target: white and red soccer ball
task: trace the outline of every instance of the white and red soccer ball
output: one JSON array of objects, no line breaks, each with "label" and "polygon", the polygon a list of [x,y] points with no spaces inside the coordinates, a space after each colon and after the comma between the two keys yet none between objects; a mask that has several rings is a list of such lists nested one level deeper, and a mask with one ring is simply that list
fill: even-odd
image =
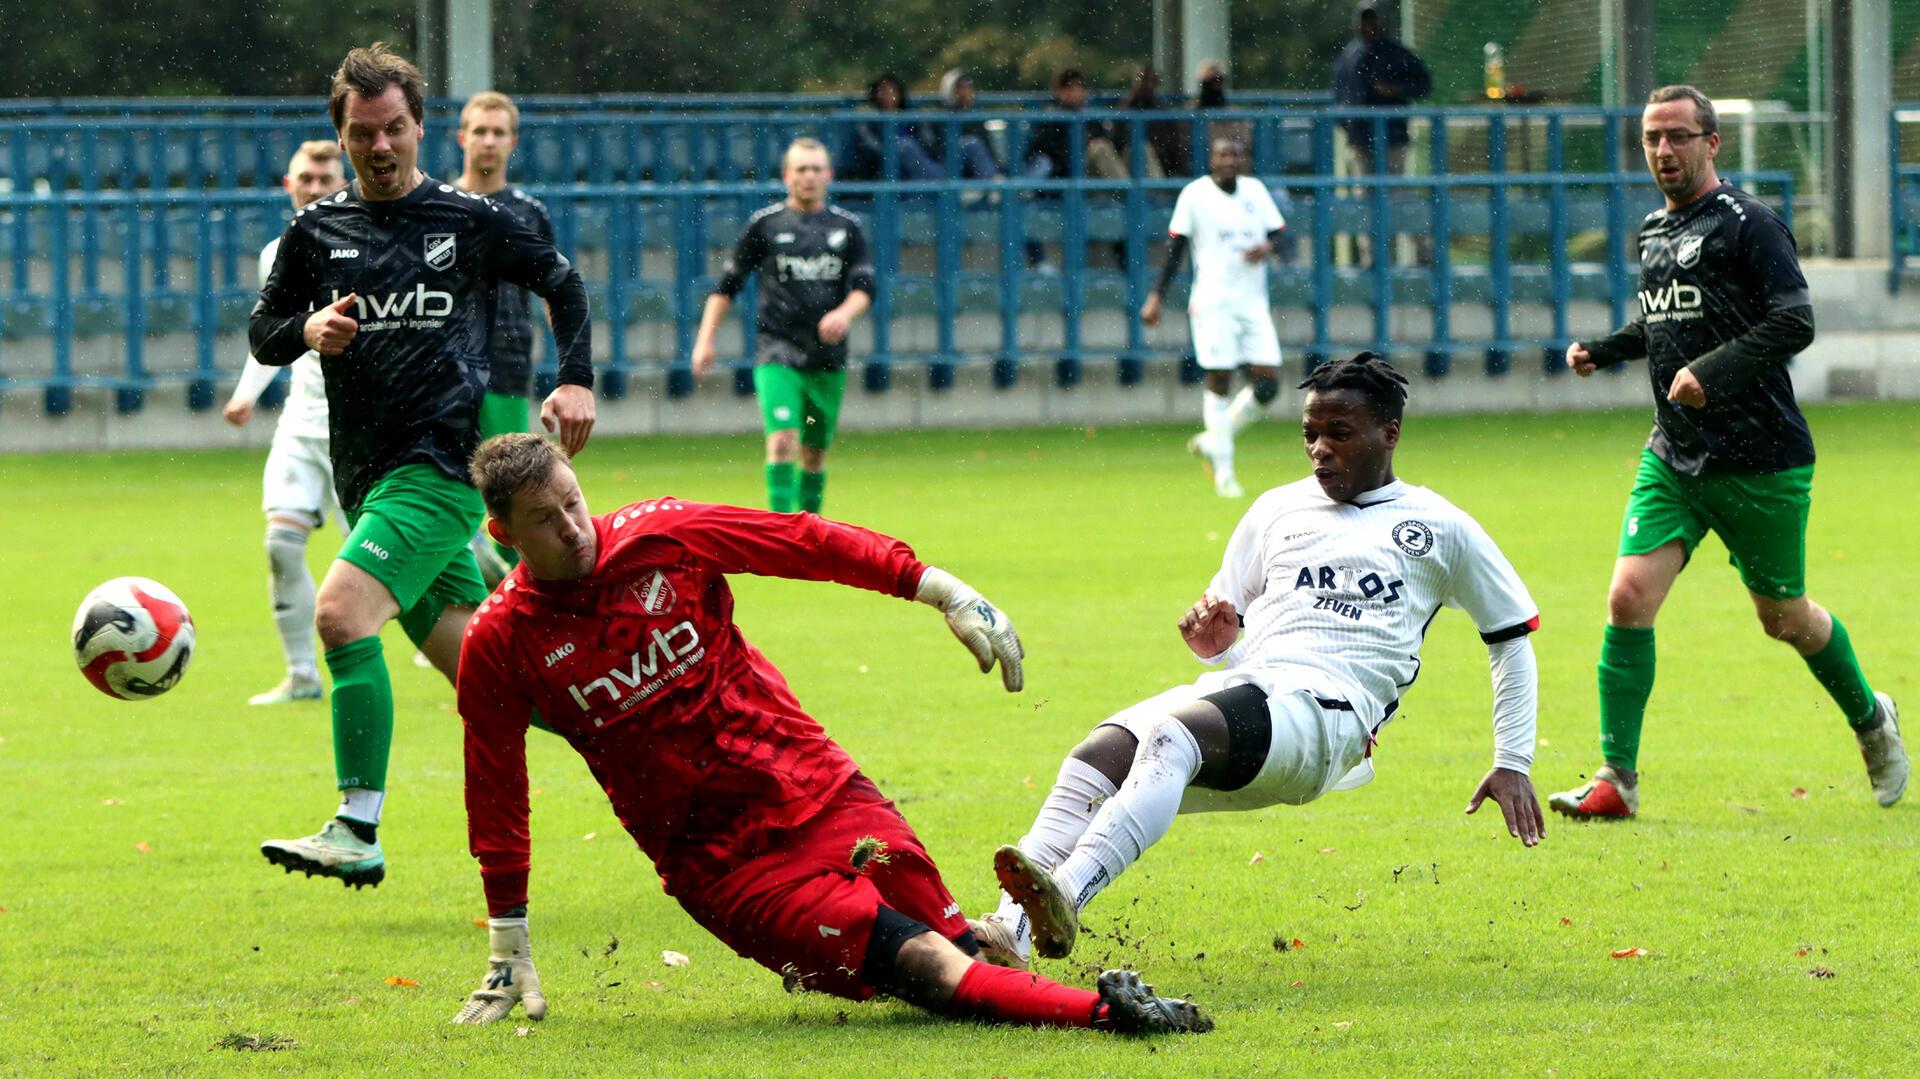
[{"label": "white and red soccer ball", "polygon": [[143,700],[160,695],[176,685],[189,664],[195,645],[195,630],[189,611],[176,594],[153,580],[137,577],[120,577],[96,587],[81,603],[73,621],[73,643],[76,662],[87,679],[105,694],[125,700]]}]

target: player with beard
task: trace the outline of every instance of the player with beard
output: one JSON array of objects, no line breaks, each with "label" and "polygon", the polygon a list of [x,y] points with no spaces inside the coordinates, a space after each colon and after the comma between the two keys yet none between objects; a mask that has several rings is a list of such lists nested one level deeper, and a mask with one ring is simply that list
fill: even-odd
[{"label": "player with beard", "polygon": [[432,180],[415,167],[425,104],[419,70],[381,44],[349,53],[332,79],[329,113],[356,178],[351,186],[298,212],[286,231],[248,329],[255,357],[267,365],[285,365],[310,350],[320,353],[329,406],[330,445],[340,506],[351,530],[316,596],[316,627],[333,681],[332,716],[339,809],[314,836],[262,843],[262,854],[272,863],[360,886],[378,884],[386,872],[378,837],[393,724],[393,697],[378,631],[396,617],[412,641],[453,681],[465,623],[486,593],[468,546],[484,510],[466,469],[478,439],[478,416],[490,373],[489,349],[497,288],[504,282],[529,288],[547,300],[560,346],[559,384],[541,412],[572,452],[584,446],[594,420],[588,300],[580,275],[552,245],[489,200]]},{"label": "player with beard", "polygon": [[1371,781],[1374,741],[1419,673],[1424,631],[1443,605],[1468,612],[1488,647],[1493,683],[1494,762],[1470,797],[1469,814],[1490,797],[1501,807],[1509,833],[1532,848],[1545,831],[1528,773],[1536,741],[1536,666],[1528,635],[1539,625],[1537,608],[1506,558],[1477,522],[1438,494],[1395,478],[1392,459],[1401,435],[1406,380],[1371,352],[1318,367],[1304,382],[1303,436],[1312,476],[1258,496],[1229,540],[1220,570],[1177,628],[1197,659],[1226,667],[1125,709],[1101,723],[1069,754],[1026,837],[995,852],[995,871],[1004,892],[999,909],[972,924],[988,961],[1025,966],[1031,951],[1052,959],[1067,956],[1077,936],[1079,911],[1168,832],[1177,813],[1256,809],[1277,804],[1297,805]]},{"label": "player with beard", "polygon": [[1910,769],[1892,697],[1870,688],[1841,621],[1805,595],[1805,546],[1815,454],[1811,433],[1795,399],[1788,363],[1814,338],[1813,311],[1791,233],[1766,204],[1720,180],[1714,164],[1720,144],[1714,104],[1691,85],[1653,90],[1643,113],[1644,157],[1666,204],[1642,223],[1639,316],[1610,336],[1569,345],[1565,362],[1583,378],[1601,367],[1645,358],[1654,396],[1656,424],[1642,453],[1620,533],[1598,668],[1600,745],[1605,762],[1582,786],[1550,796],[1552,809],[1579,818],[1629,818],[1638,811],[1638,754],[1645,711],[1655,681],[1655,616],[1707,532],[1720,535],[1766,635],[1794,647],[1854,733],[1878,804],[1890,808],[1904,793]]},{"label": "player with beard", "polygon": [[718,939],[798,986],[861,1001],[882,991],[948,1017],[1138,1033],[1205,1031],[1213,1024],[1188,1002],[1159,998],[1130,971],[1108,971],[1091,992],[975,962],[973,936],[927,852],[899,812],[803,708],[778,670],[743,637],[735,621],[728,575],[744,573],[832,582],[933,605],[987,673],[997,662],[1008,692],[1022,688],[1022,647],[1007,617],[953,575],[921,562],[901,541],[822,518],[656,498],[594,517],[561,450],[534,434],[489,439],[471,463],[495,539],[518,548],[523,560],[467,628],[459,679],[459,709],[465,726],[470,846],[479,863],[489,910],[490,970],[454,1021],[476,1024],[503,1019],[519,1004],[536,1020],[547,1007],[531,957],[527,910],[531,850],[525,735],[536,711],[583,756],[632,837],[653,862],[665,890]]}]

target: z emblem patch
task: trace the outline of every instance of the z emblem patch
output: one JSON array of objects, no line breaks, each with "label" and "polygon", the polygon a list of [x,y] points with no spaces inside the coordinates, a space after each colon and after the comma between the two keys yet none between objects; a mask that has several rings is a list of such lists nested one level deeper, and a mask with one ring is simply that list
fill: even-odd
[{"label": "z emblem patch", "polygon": [[1393,527],[1392,539],[1398,547],[1410,555],[1420,558],[1430,553],[1434,545],[1434,534],[1428,526],[1421,522],[1409,520],[1402,522]]},{"label": "z emblem patch", "polygon": [[444,271],[451,267],[455,259],[455,234],[427,234],[424,239],[424,255],[427,265],[432,269]]}]

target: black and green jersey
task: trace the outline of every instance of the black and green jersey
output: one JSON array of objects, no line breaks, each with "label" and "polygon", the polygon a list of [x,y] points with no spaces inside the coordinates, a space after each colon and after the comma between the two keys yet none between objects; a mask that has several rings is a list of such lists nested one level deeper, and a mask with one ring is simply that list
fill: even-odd
[{"label": "black and green jersey", "polygon": [[374,482],[400,465],[423,461],[468,484],[467,463],[477,443],[477,411],[490,377],[490,344],[500,286],[521,285],[548,299],[560,352],[559,382],[592,387],[588,300],[580,275],[548,240],[517,221],[496,202],[428,178],[399,200],[366,202],[353,186],[299,210],[283,235],[274,264],[250,319],[249,336],[254,357],[268,365],[287,365],[308,350],[302,332],[310,311],[355,293],[358,332],[341,356],[322,357],[330,414],[331,451],[341,507],[355,511]]},{"label": "black and green jersey", "polygon": [[[504,283],[499,287],[493,331],[489,393],[525,397],[532,393],[532,352],[537,331],[530,294],[525,288]],[[542,202],[519,187],[511,186],[489,196],[506,212],[550,244],[555,241],[550,215]]]},{"label": "black and green jersey", "polygon": [[782,202],[763,208],[750,218],[714,292],[732,298],[738,294],[750,273],[761,270],[756,329],[794,345],[797,351],[781,351],[780,355],[792,357],[796,368],[807,370],[841,370],[846,364],[846,343],[828,344],[818,339],[818,320],[829,311],[840,305],[851,291],[873,292],[873,270],[868,245],[857,216],[832,204],[814,213],[803,213]]},{"label": "black and green jersey", "polygon": [[[1787,361],[1812,342],[1813,326],[1809,288],[1798,263],[1793,235],[1766,204],[1724,183],[1683,208],[1648,214],[1639,233],[1641,266],[1637,317],[1624,330],[1587,346],[1601,365],[1647,357],[1657,419],[1648,447],[1676,471],[1688,475],[1777,472],[1814,463],[1814,449],[1809,429],[1795,398]],[[1680,369],[1689,367],[1706,392],[1707,407],[1696,409],[1671,403],[1666,396]]]}]

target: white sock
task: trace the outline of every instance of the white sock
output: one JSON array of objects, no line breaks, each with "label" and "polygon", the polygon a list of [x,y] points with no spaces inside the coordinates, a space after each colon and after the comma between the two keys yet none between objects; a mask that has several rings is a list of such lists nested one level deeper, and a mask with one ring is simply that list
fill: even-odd
[{"label": "white sock", "polygon": [[384,791],[361,788],[347,788],[342,790],[342,801],[336,815],[364,823],[377,825],[380,821],[384,800]]},{"label": "white sock", "polygon": [[306,561],[308,533],[301,529],[269,523],[265,542],[270,564],[270,591],[276,625],[283,647],[288,673],[298,679],[317,682],[318,676],[314,640],[315,599],[316,587]]},{"label": "white sock", "polygon": [[1266,407],[1257,402],[1253,386],[1244,386],[1233,396],[1228,412],[1228,425],[1233,432],[1237,433],[1266,415]]},{"label": "white sock", "polygon": [[[1099,769],[1074,757],[1068,757],[1062,763],[1054,786],[1043,803],[1029,831],[1017,844],[1023,853],[1044,869],[1052,870],[1068,858],[1105,801],[1116,793],[1116,787]],[[1003,891],[995,915],[1014,932],[1017,948],[1024,958],[1031,944],[1029,921],[1023,908]]]},{"label": "white sock", "polygon": [[1178,720],[1168,716],[1141,742],[1128,777],[1117,793],[1105,801],[1071,856],[1053,873],[1069,900],[1078,911],[1143,855],[1146,849],[1165,835],[1177,814],[1183,793],[1201,766],[1200,750],[1191,732]]},{"label": "white sock", "polygon": [[1206,433],[1206,450],[1214,468],[1216,480],[1233,477],[1234,443],[1234,429],[1229,418],[1231,399],[1226,395],[1203,391],[1203,422]]}]

